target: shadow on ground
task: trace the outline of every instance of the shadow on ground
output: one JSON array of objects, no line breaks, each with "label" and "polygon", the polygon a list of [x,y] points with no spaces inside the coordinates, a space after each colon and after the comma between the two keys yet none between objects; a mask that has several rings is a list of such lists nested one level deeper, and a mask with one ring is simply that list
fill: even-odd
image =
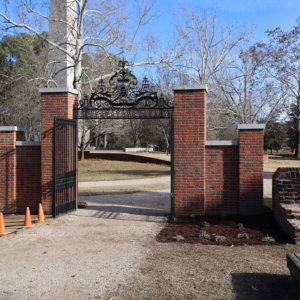
[{"label": "shadow on ground", "polygon": [[73,213],[79,216],[111,219],[132,220],[155,221],[159,222],[166,221],[166,217],[170,212],[170,193],[166,192],[136,192],[138,193],[115,194],[88,196],[79,196],[79,201],[83,201],[87,202],[87,208],[78,210]]},{"label": "shadow on ground", "polygon": [[232,281],[236,295],[237,300],[251,299],[255,300],[260,299],[266,300],[268,299],[273,300],[277,299],[286,300],[295,299],[299,299],[300,291],[298,291],[295,283],[292,277],[287,275],[282,275],[263,273],[233,273],[232,276]]}]

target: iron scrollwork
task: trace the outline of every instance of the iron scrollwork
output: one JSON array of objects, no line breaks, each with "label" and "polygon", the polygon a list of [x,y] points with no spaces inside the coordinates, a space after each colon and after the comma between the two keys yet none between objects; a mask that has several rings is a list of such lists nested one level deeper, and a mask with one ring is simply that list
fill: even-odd
[{"label": "iron scrollwork", "polygon": [[145,76],[140,86],[136,79],[126,67],[127,62],[123,60],[120,63],[120,70],[117,72],[109,79],[108,84],[104,84],[103,78],[99,80],[98,85],[92,92],[90,96],[84,94],[83,98],[74,109],[74,116],[78,119],[147,119],[170,118],[172,114],[173,108],[172,104],[161,95],[159,96],[146,77]]}]

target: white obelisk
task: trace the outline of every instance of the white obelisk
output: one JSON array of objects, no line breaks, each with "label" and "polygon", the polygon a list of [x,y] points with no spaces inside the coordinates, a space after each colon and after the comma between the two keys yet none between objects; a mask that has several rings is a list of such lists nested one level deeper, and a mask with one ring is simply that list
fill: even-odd
[{"label": "white obelisk", "polygon": [[76,22],[77,8],[75,0],[50,0],[50,9],[49,32],[49,37],[51,41],[66,51],[65,52],[54,46],[50,45],[48,60],[48,70],[49,76],[55,81],[51,85],[51,87],[60,87],[73,88],[74,74],[74,61],[72,57],[74,55],[76,47]]}]

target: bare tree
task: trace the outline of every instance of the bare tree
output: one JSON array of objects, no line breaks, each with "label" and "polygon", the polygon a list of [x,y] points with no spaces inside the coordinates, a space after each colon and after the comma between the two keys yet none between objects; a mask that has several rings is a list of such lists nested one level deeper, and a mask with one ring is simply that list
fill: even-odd
[{"label": "bare tree", "polygon": [[267,56],[258,55],[254,47],[248,47],[240,50],[239,58],[230,66],[232,67],[213,77],[216,83],[216,88],[211,92],[209,104],[208,123],[209,129],[215,131],[218,138],[222,138],[227,135],[226,129],[240,123],[255,123],[262,120],[266,123],[277,113],[285,98],[285,89],[278,89],[273,80],[268,75],[265,68],[267,60]]},{"label": "bare tree", "polygon": [[[151,19],[151,11],[153,6],[149,0],[136,0],[138,16],[136,24],[130,23],[126,7],[122,1],[112,0],[65,0],[65,6],[61,6],[62,11],[69,7],[70,14],[68,16],[61,12],[59,19],[54,15],[49,15],[49,1],[11,0],[4,0],[0,6],[0,15],[1,27],[6,30],[11,30],[15,29],[26,30],[35,35],[38,35],[48,43],[52,49],[57,49],[65,56],[68,63],[64,68],[71,69],[74,77],[73,83],[73,87],[80,91],[81,87],[82,77],[85,76],[85,70],[82,69],[82,59],[83,53],[88,53],[92,56],[97,52],[110,55],[110,53],[122,54],[126,59],[134,60],[140,47],[147,44],[146,40],[137,42],[139,33],[142,27],[146,25]],[[58,24],[63,24],[68,30],[68,35],[62,40],[58,32],[54,38],[46,37],[42,34],[43,30],[47,30],[47,24],[54,26]],[[160,56],[156,61],[154,55],[149,55],[138,62],[132,63],[129,66],[135,66],[145,64],[159,64],[171,60],[171,58],[162,59]],[[46,80],[46,85],[55,83],[55,76],[64,70],[62,68],[52,68],[54,72],[50,72],[51,77]],[[50,0],[53,4],[61,2],[57,0]],[[98,81],[99,75],[95,78],[88,79]],[[17,13],[10,13],[10,11],[17,11]],[[135,8],[130,7],[131,11]]]},{"label": "bare tree", "polygon": [[122,123],[114,120],[80,120],[78,123],[79,134],[78,135],[78,146],[81,153],[80,159],[83,160],[84,158],[84,152],[93,144],[98,147],[100,143],[100,138],[103,137],[104,139],[104,148],[106,148],[106,139],[107,135],[112,134],[118,134],[124,127]]},{"label": "bare tree", "polygon": [[140,145],[140,140],[143,133],[144,127],[144,120],[142,119],[140,120],[129,120],[128,123],[128,131],[133,143],[133,147],[139,147]]},{"label": "bare tree", "polygon": [[[108,0],[98,1],[97,8],[94,1],[82,0],[71,0],[65,1],[65,6],[59,7],[63,10],[67,11],[67,6],[71,12],[69,16],[61,12],[58,18],[54,15],[49,16],[49,5],[48,1],[34,2],[27,0],[15,0],[11,1],[5,0],[1,7],[0,16],[3,27],[10,28],[19,28],[24,29],[42,38],[53,48],[58,49],[61,53],[65,55],[67,60],[71,61],[71,64],[65,67],[72,69],[74,78],[73,83],[73,87],[80,90],[82,71],[81,65],[83,52],[95,47],[104,51],[116,42],[118,38],[121,24],[123,20],[123,10],[118,1]],[[63,24],[67,29],[71,37],[65,36],[62,41],[62,35],[53,30],[54,34],[56,34],[58,38],[45,37],[42,33],[48,27],[43,24],[52,24],[53,27],[58,24]],[[57,72],[61,72],[64,70],[53,68],[54,73],[50,72],[50,78],[47,83],[53,82]],[[14,17],[16,14],[9,14],[11,8],[17,11],[18,18]],[[55,5],[57,1],[51,0],[51,4]]]},{"label": "bare tree", "polygon": [[226,28],[220,28],[217,23],[216,13],[209,13],[207,10],[200,15],[194,10],[185,9],[182,9],[183,15],[178,22],[177,27],[177,34],[181,44],[183,54],[180,59],[176,60],[175,63],[167,63],[170,68],[189,79],[191,83],[208,84],[212,82],[214,76],[229,66],[236,57],[235,50],[239,44],[249,36],[245,31],[240,32],[233,26]]},{"label": "bare tree", "polygon": [[265,43],[257,43],[255,46],[257,53],[268,56],[268,60],[266,64],[266,70],[271,78],[277,83],[278,88],[285,89],[286,93],[285,92],[286,108],[289,110],[291,104],[295,105],[298,109],[288,112],[293,114],[297,121],[296,147],[295,154],[296,157],[300,157],[300,18],[298,18],[296,23],[292,29],[288,31],[284,31],[278,27],[273,30],[267,31],[269,40]]},{"label": "bare tree", "polygon": [[[156,67],[155,72],[155,76],[152,77],[152,81],[154,82],[156,88],[163,96],[168,102],[172,103],[174,95],[173,94],[173,89],[174,85],[179,84],[183,84],[187,82],[186,76],[176,72],[171,68],[166,65],[161,65]],[[171,139],[171,120],[161,119],[157,119],[159,120],[155,120],[155,125],[153,126],[157,134],[161,135],[166,144],[167,154],[170,153]]]}]

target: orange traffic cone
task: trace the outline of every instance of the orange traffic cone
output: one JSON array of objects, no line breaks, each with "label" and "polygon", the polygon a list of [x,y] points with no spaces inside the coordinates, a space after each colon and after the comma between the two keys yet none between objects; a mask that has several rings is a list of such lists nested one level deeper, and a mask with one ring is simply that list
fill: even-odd
[{"label": "orange traffic cone", "polygon": [[41,222],[42,222],[46,219],[45,218],[43,210],[42,205],[43,204],[39,203],[38,217],[38,221]]},{"label": "orange traffic cone", "polygon": [[8,234],[6,231],[4,220],[2,211],[0,214],[0,235],[4,235]]},{"label": "orange traffic cone", "polygon": [[28,206],[26,209],[26,211],[24,225],[25,229],[26,228],[32,227],[32,223],[31,219],[30,210]]}]

